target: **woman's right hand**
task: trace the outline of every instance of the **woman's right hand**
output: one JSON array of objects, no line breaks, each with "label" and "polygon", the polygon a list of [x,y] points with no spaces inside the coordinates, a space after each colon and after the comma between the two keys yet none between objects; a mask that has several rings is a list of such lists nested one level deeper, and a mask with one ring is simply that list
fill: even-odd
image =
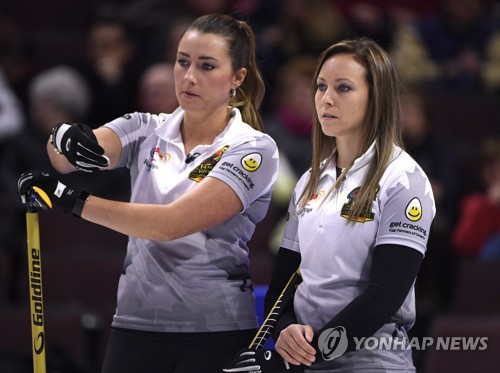
[{"label": "woman's right hand", "polygon": [[310,325],[292,324],[281,331],[278,340],[275,345],[276,351],[286,360],[290,363],[296,365],[302,364],[308,366],[310,366],[315,360],[315,356],[316,352],[313,346],[311,345],[314,335],[313,329]]},{"label": "woman's right hand", "polygon": [[72,165],[77,169],[87,172],[93,172],[98,171],[102,168],[107,168],[110,164],[110,160],[105,154],[104,149],[99,145],[98,141],[91,128],[84,124],[78,123],[60,123],[53,128],[50,137],[50,143],[58,153],[64,155],[68,161]]},{"label": "woman's right hand", "polygon": [[[87,151],[80,154],[73,155],[69,155],[66,146],[62,146],[63,143],[61,135],[61,141],[58,146],[56,138],[59,131],[55,128],[51,141],[47,141],[47,151],[52,165],[60,174],[66,174],[78,170],[82,170],[88,172],[92,172],[105,169],[108,170],[114,169],[117,165],[121,154],[121,144],[120,139],[114,131],[105,127],[101,127],[93,131],[89,128],[82,130],[76,130],[77,134],[75,139],[72,138],[70,143],[78,143],[80,138],[85,139],[80,144],[88,148]],[[92,155],[88,157],[83,157],[83,154]],[[75,147],[74,150],[79,153],[78,148]],[[62,149],[56,152],[54,149]],[[70,151],[73,146],[69,146]],[[65,139],[67,143],[67,135]],[[89,153],[88,149],[92,150]]]}]

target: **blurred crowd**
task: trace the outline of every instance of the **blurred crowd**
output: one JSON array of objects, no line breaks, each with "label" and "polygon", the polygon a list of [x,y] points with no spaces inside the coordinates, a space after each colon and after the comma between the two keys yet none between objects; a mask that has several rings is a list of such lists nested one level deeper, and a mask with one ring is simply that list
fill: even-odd
[{"label": "blurred crowd", "polygon": [[[173,78],[177,42],[185,28],[199,15],[209,13],[227,13],[248,22],[257,35],[259,64],[266,80],[267,91],[262,110],[265,127],[280,147],[280,174],[268,216],[260,225],[252,242],[252,270],[256,284],[266,284],[269,279],[274,255],[278,247],[285,212],[296,181],[309,166],[311,151],[312,103],[311,90],[317,55],[330,44],[345,37],[367,36],[377,41],[393,56],[403,84],[402,108],[405,144],[409,153],[418,161],[431,180],[438,211],[417,285],[417,313],[422,321],[448,309],[452,302],[457,269],[463,260],[498,260],[500,255],[500,117],[498,110],[500,95],[500,2],[489,0],[398,0],[187,0],[181,1],[135,0],[54,1],[49,10],[46,4],[24,0],[9,0],[0,4],[0,245],[1,271],[8,267],[10,276],[0,281],[0,304],[26,302],[20,299],[19,282],[24,281],[26,240],[24,212],[17,198],[17,179],[22,172],[33,169],[51,169],[46,152],[46,142],[51,128],[59,122],[83,122],[94,128],[132,111],[171,112],[177,106]],[[92,175],[64,175],[63,179],[81,186],[100,196],[126,200],[130,191],[128,174],[121,170]],[[417,321],[416,333],[425,333],[427,324]]]}]

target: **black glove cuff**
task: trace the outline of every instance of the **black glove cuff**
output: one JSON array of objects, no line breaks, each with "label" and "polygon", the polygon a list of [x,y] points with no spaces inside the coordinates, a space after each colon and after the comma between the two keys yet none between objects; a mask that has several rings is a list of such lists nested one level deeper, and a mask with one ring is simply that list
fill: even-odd
[{"label": "black glove cuff", "polygon": [[80,218],[81,218],[81,214],[84,206],[91,194],[89,192],[85,191],[81,191],[81,192],[77,199],[76,200],[71,212],[73,216]]}]

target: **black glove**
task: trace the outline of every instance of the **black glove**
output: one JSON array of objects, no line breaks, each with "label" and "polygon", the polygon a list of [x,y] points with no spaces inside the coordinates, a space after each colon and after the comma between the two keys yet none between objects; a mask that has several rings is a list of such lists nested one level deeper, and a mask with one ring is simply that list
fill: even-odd
[{"label": "black glove", "polygon": [[294,372],[298,373],[303,371],[301,367],[290,364],[281,357],[275,350],[261,349],[257,350],[249,349],[244,349],[239,351],[236,358],[223,367],[223,372],[237,372],[260,373],[277,373]]},{"label": "black glove", "polygon": [[53,128],[50,137],[50,141],[57,152],[64,155],[70,163],[80,170],[88,172],[92,172],[97,171],[101,168],[108,167],[110,163],[108,157],[104,155],[104,149],[99,145],[92,129],[84,124],[76,124],[60,123]]},{"label": "black glove", "polygon": [[18,192],[21,198],[21,202],[29,207],[48,209],[52,207],[52,204],[63,209],[65,211],[71,213],[76,217],[80,217],[84,205],[91,193],[82,190],[69,188],[47,172],[35,170],[28,172],[22,174],[18,181]]}]

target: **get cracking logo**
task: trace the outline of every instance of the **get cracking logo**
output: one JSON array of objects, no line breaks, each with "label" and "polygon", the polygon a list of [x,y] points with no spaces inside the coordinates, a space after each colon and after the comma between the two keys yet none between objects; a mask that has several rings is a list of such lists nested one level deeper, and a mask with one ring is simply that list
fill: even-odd
[{"label": "get cracking logo", "polygon": [[408,219],[413,222],[415,222],[421,219],[422,215],[422,206],[420,200],[416,197],[415,196],[408,204],[405,210],[405,214]]},{"label": "get cracking logo", "polygon": [[241,164],[245,170],[250,171],[248,172],[253,172],[257,170],[262,162],[262,158],[261,154],[257,153],[250,153],[242,158],[241,160]]}]

